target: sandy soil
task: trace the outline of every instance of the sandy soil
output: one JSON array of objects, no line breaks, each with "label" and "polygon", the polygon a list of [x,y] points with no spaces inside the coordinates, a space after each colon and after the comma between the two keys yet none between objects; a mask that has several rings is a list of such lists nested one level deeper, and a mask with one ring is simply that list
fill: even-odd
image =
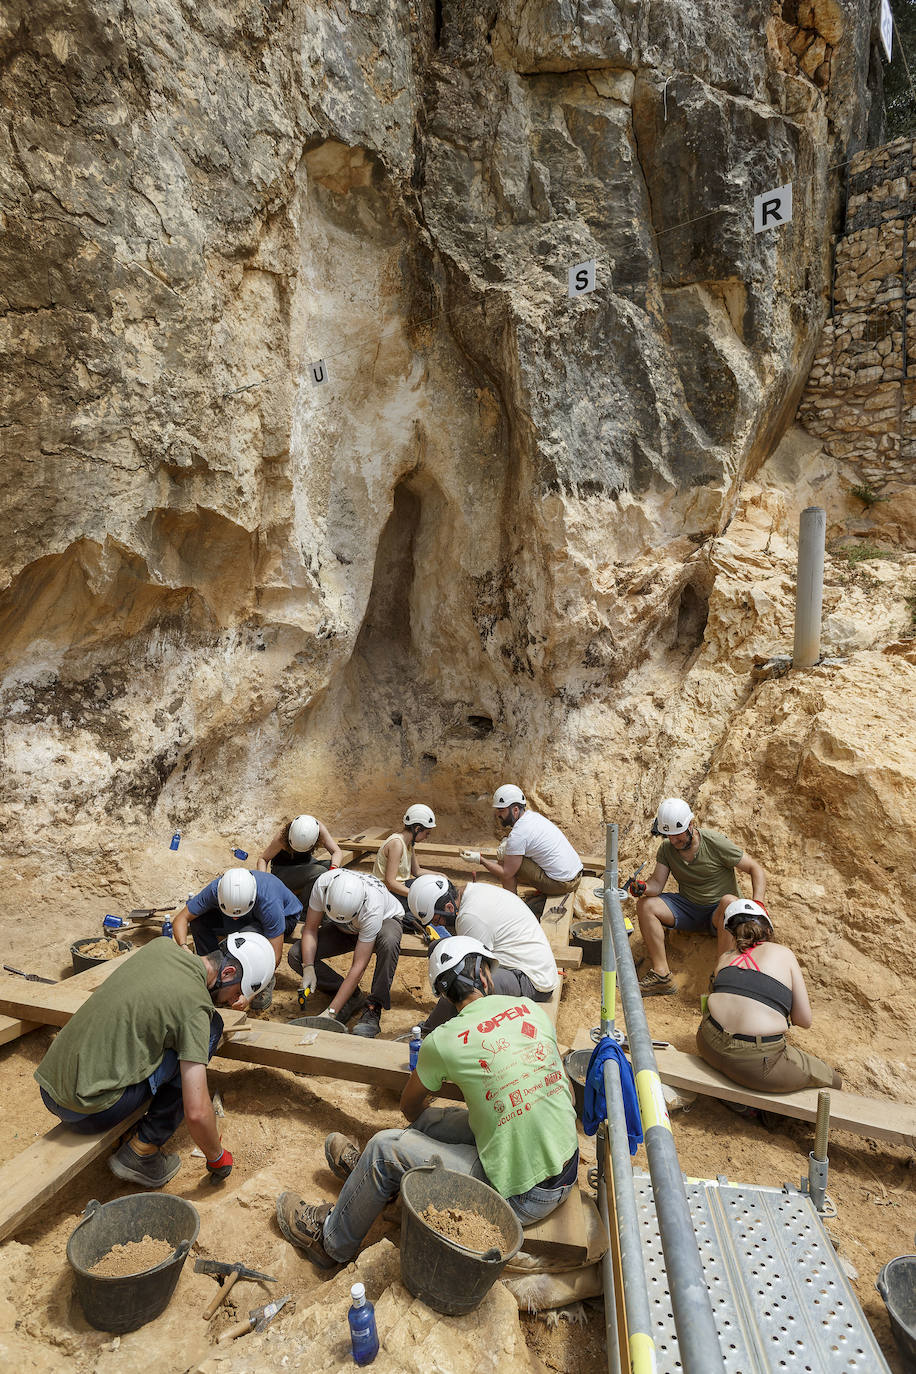
[{"label": "sandy soil", "polygon": [[[110,1200],[133,1190],[110,1175],[104,1160],[90,1167],[42,1209],[0,1252],[0,1340],[24,1369],[118,1372],[132,1356],[162,1374],[182,1374],[205,1357],[221,1331],[273,1296],[306,1294],[323,1280],[281,1237],[274,1221],[274,1196],[285,1188],[297,1189],[309,1200],[335,1199],[340,1185],[325,1165],[322,1140],[332,1129],[345,1132],[362,1145],[376,1129],[400,1124],[396,1098],[385,1090],[214,1061],[209,1078],[225,1104],[224,1141],[235,1157],[235,1170],[226,1184],[211,1186],[183,1128],[170,1148],[181,1150],[182,1169],[166,1190],[190,1199],[201,1214],[200,1238],[192,1256],[241,1262],[277,1277],[276,1285],[238,1284],[209,1326],[200,1317],[214,1291],[212,1278],[196,1274],[189,1259],[170,1305],[158,1320],[118,1340],[87,1327],[76,1302],[65,1256],[67,1239],[88,1199]],[[829,1191],[839,1215],[828,1224],[841,1253],[858,1271],[855,1289],[893,1369],[900,1369],[875,1277],[888,1258],[912,1251],[916,1211],[912,1154],[837,1132],[831,1137]],[[786,1120],[772,1133],[733,1114],[715,1100],[699,1098],[693,1107],[672,1117],[681,1164],[686,1173],[773,1184],[798,1183],[812,1145],[812,1129]],[[168,900],[168,891],[151,884],[144,892],[125,882],[121,904],[86,893],[70,907],[46,907],[38,945],[33,924],[4,922],[4,957],[18,966],[52,976],[65,971],[71,940],[98,932],[105,909],[120,912],[139,901]],[[0,1050],[0,1162],[13,1157],[53,1124],[40,1102],[32,1075],[54,1032],[42,1029]],[[604,1324],[601,1303],[585,1304],[585,1327],[523,1316],[527,1342],[547,1368],[565,1374],[603,1367]],[[655,1000],[647,1007],[653,1032],[690,1051],[698,1018],[698,993],[711,965],[712,946],[696,938],[676,941],[671,963],[684,985],[680,996]],[[382,1033],[386,1038],[411,1028],[430,1001],[422,960],[404,959],[398,970],[391,1012],[383,1016]],[[577,1030],[599,1020],[599,971],[585,967],[569,977],[557,1025],[561,1041],[571,1043]],[[845,1041],[841,1018],[820,995],[806,1045],[827,1057]],[[213,841],[185,862],[186,891],[218,870],[225,844]],[[288,1020],[297,1014],[294,977],[283,962],[269,1019]],[[27,910],[44,895],[45,876],[19,889]],[[582,1182],[595,1154],[594,1140],[582,1137]],[[383,1219],[369,1239],[395,1234]],[[164,871],[158,855],[147,873]],[[647,1168],[642,1149],[634,1163]]]}]

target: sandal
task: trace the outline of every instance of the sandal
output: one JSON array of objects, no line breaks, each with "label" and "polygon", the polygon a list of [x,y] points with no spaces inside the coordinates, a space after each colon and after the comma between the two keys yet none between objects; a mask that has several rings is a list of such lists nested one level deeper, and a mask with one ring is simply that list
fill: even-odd
[{"label": "sandal", "polygon": [[643,997],[652,996],[670,995],[677,992],[677,986],[671,976],[670,972],[663,975],[658,974],[655,970],[650,968],[649,972],[639,980],[639,987]]}]

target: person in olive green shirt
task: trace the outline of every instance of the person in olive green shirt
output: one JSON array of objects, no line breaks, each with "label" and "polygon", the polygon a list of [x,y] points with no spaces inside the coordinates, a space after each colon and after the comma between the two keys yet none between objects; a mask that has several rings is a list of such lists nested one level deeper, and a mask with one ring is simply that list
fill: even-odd
[{"label": "person in olive green shirt", "polygon": [[222,948],[201,957],[165,938],[156,939],[124,961],[86,1001],[59,1032],[35,1072],[44,1105],[70,1129],[81,1134],[103,1133],[127,1118],[152,1097],[134,1138],[125,1142],[108,1162],[116,1176],[146,1187],[162,1187],[180,1168],[179,1155],[163,1155],[161,1148],[185,1118],[212,1178],[228,1178],[233,1158],[222,1147],[207,1084],[206,1066],[219,1041],[224,1025],[213,1004],[246,1007],[248,998],[272,977],[276,961],[269,940],[253,931],[230,935]]},{"label": "person in olive green shirt", "polygon": [[[637,900],[636,912],[650,967],[639,982],[643,996],[669,995],[678,991],[667,962],[665,939],[666,928],[713,933],[717,936],[717,957],[735,945],[724,924],[725,909],[740,898],[736,873],[746,874],[752,882],[752,899],[761,904],[766,890],[766,874],[763,866],[721,833],[698,826],[689,804],[679,798],[667,798],[661,802],[651,833],[664,837],[657,851],[655,870],[647,882],[631,881],[627,888]],[[676,893],[663,892],[670,874],[679,885]]]}]

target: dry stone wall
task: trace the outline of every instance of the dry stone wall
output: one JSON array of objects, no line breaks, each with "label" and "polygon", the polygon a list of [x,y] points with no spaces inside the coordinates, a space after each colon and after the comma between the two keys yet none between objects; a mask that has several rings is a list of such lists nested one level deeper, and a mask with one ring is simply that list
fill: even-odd
[{"label": "dry stone wall", "polygon": [[836,242],[832,314],[824,324],[797,418],[811,434],[822,440],[828,453],[847,464],[860,483],[881,493],[889,484],[912,483],[916,451],[916,240],[911,221],[916,208],[916,144],[907,138],[855,156],[850,167],[845,232]]}]

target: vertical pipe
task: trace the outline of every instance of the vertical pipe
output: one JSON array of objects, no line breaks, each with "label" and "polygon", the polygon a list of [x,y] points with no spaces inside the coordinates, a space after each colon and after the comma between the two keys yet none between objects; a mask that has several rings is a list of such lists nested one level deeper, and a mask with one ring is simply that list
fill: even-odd
[{"label": "vertical pipe", "polygon": [[621,1264],[625,1276],[624,1295],[630,1367],[637,1374],[656,1369],[652,1318],[638,1212],[635,1198],[619,1067],[615,1059],[608,1058],[603,1067],[610,1159],[613,1175]]},{"label": "vertical pipe", "polygon": [[[605,1332],[608,1374],[622,1374],[620,1355],[620,1337],[618,1327],[612,1246],[609,1244],[601,1263],[603,1292],[605,1311]],[[597,1191],[599,1213],[609,1238],[611,1237],[611,1226],[616,1224],[616,1218],[611,1215],[606,1182],[606,1173],[608,1165],[607,1126],[602,1126],[599,1130],[597,1158],[599,1174]]]},{"label": "vertical pipe", "polygon": [[616,823],[606,823],[606,847],[603,889],[602,977],[601,982],[601,1018],[600,1031],[602,1037],[613,1034],[615,1019],[616,985],[616,961],[610,922],[609,892],[618,893],[618,827]]},{"label": "vertical pipe", "polygon": [[802,511],[800,518],[797,578],[795,631],[792,666],[796,668],[811,668],[819,660],[823,591],[823,579],[826,524],[826,510],[818,507],[809,507]]},{"label": "vertical pipe", "polygon": [[826,1090],[820,1090],[818,1096],[814,1149],[809,1155],[808,1189],[817,1211],[823,1211],[826,1195],[828,1172],[827,1145],[830,1113],[830,1093]]},{"label": "vertical pipe", "polygon": [[665,1103],[644,1006],[629,945],[618,892],[614,888],[609,897],[609,910],[617,963],[618,983],[643,1125],[647,1155],[683,1374],[726,1374],[718,1339],[717,1328]]}]

